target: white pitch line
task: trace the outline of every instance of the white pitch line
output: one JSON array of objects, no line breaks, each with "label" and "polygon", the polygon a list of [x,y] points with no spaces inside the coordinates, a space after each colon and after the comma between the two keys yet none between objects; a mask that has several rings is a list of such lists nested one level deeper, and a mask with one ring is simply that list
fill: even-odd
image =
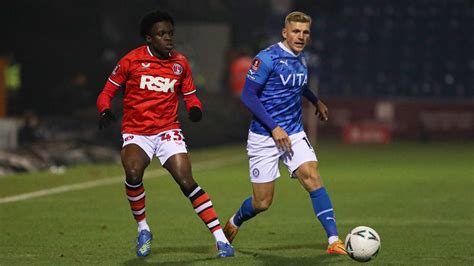
[{"label": "white pitch line", "polygon": [[[123,176],[118,177],[114,177],[74,184],[61,186],[53,188],[40,190],[37,191],[0,198],[0,204],[15,202],[61,193],[80,190],[113,184],[124,182]],[[243,156],[236,156],[232,157],[201,162],[193,165],[193,170],[196,171],[215,168],[220,167],[224,165],[234,163],[238,161],[242,160]],[[153,170],[146,173],[145,178],[148,179],[157,177],[162,176],[169,173],[163,169],[156,169],[158,170]]]}]

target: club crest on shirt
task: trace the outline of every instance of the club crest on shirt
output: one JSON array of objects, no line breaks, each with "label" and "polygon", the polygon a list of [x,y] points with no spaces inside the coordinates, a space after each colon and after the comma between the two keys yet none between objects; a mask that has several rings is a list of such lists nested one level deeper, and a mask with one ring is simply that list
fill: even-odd
[{"label": "club crest on shirt", "polygon": [[256,71],[258,71],[260,64],[261,64],[261,60],[259,58],[255,58],[252,63],[251,68],[251,70]]},{"label": "club crest on shirt", "polygon": [[183,67],[179,64],[177,63],[173,65],[172,68],[174,74],[178,75],[182,74],[183,71]]},{"label": "club crest on shirt", "polygon": [[112,75],[115,75],[120,67],[120,63],[119,65],[118,63],[112,72]]}]

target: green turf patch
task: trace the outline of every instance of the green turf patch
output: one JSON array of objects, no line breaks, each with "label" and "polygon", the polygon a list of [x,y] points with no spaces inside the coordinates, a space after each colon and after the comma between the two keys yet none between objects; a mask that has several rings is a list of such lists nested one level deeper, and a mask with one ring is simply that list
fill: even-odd
[{"label": "green turf patch", "polygon": [[[143,260],[134,256],[136,229],[125,195],[120,163],[76,166],[59,175],[43,172],[0,177],[0,199],[24,194],[104,180],[111,181],[69,190],[0,204],[0,265],[66,265],[71,264],[130,265],[153,264],[178,265],[272,265],[356,264],[344,256],[330,256],[325,254],[326,238],[323,230],[313,213],[308,195],[295,180],[289,179],[285,167],[280,168],[282,175],[277,182],[274,202],[269,210],[244,224],[235,241],[236,257],[224,260],[213,259],[216,253],[212,237],[172,179],[155,160],[147,171],[145,186],[147,194],[147,219],[154,233],[152,254]],[[345,145],[323,141],[316,147],[322,176],[333,202],[340,234],[342,238],[355,226],[366,225],[376,229],[382,240],[382,250],[372,264],[431,265],[473,265],[472,240],[474,236],[474,198],[471,191],[474,186],[474,168],[472,164],[473,143],[418,143],[404,142],[385,146],[371,145]],[[210,194],[222,224],[237,210],[243,200],[251,194],[245,149],[244,145],[192,151],[194,175],[199,184]]]}]

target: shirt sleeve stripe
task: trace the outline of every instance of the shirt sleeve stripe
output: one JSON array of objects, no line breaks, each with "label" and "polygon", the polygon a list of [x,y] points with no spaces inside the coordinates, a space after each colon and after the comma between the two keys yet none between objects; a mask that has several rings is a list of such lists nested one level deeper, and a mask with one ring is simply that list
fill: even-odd
[{"label": "shirt sleeve stripe", "polygon": [[189,95],[196,92],[196,90],[191,91],[186,93],[183,93],[183,95]]},{"label": "shirt sleeve stripe", "polygon": [[119,87],[121,87],[121,85],[109,78],[108,79],[109,81],[115,85]]}]

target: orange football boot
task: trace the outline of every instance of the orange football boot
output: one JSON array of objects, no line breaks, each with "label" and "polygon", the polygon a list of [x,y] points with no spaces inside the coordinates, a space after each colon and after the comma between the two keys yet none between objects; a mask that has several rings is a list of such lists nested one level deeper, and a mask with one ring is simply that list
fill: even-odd
[{"label": "orange football boot", "polygon": [[329,245],[326,251],[329,254],[339,254],[343,255],[347,254],[347,252],[344,245],[343,241],[339,240],[336,240],[336,241]]}]

